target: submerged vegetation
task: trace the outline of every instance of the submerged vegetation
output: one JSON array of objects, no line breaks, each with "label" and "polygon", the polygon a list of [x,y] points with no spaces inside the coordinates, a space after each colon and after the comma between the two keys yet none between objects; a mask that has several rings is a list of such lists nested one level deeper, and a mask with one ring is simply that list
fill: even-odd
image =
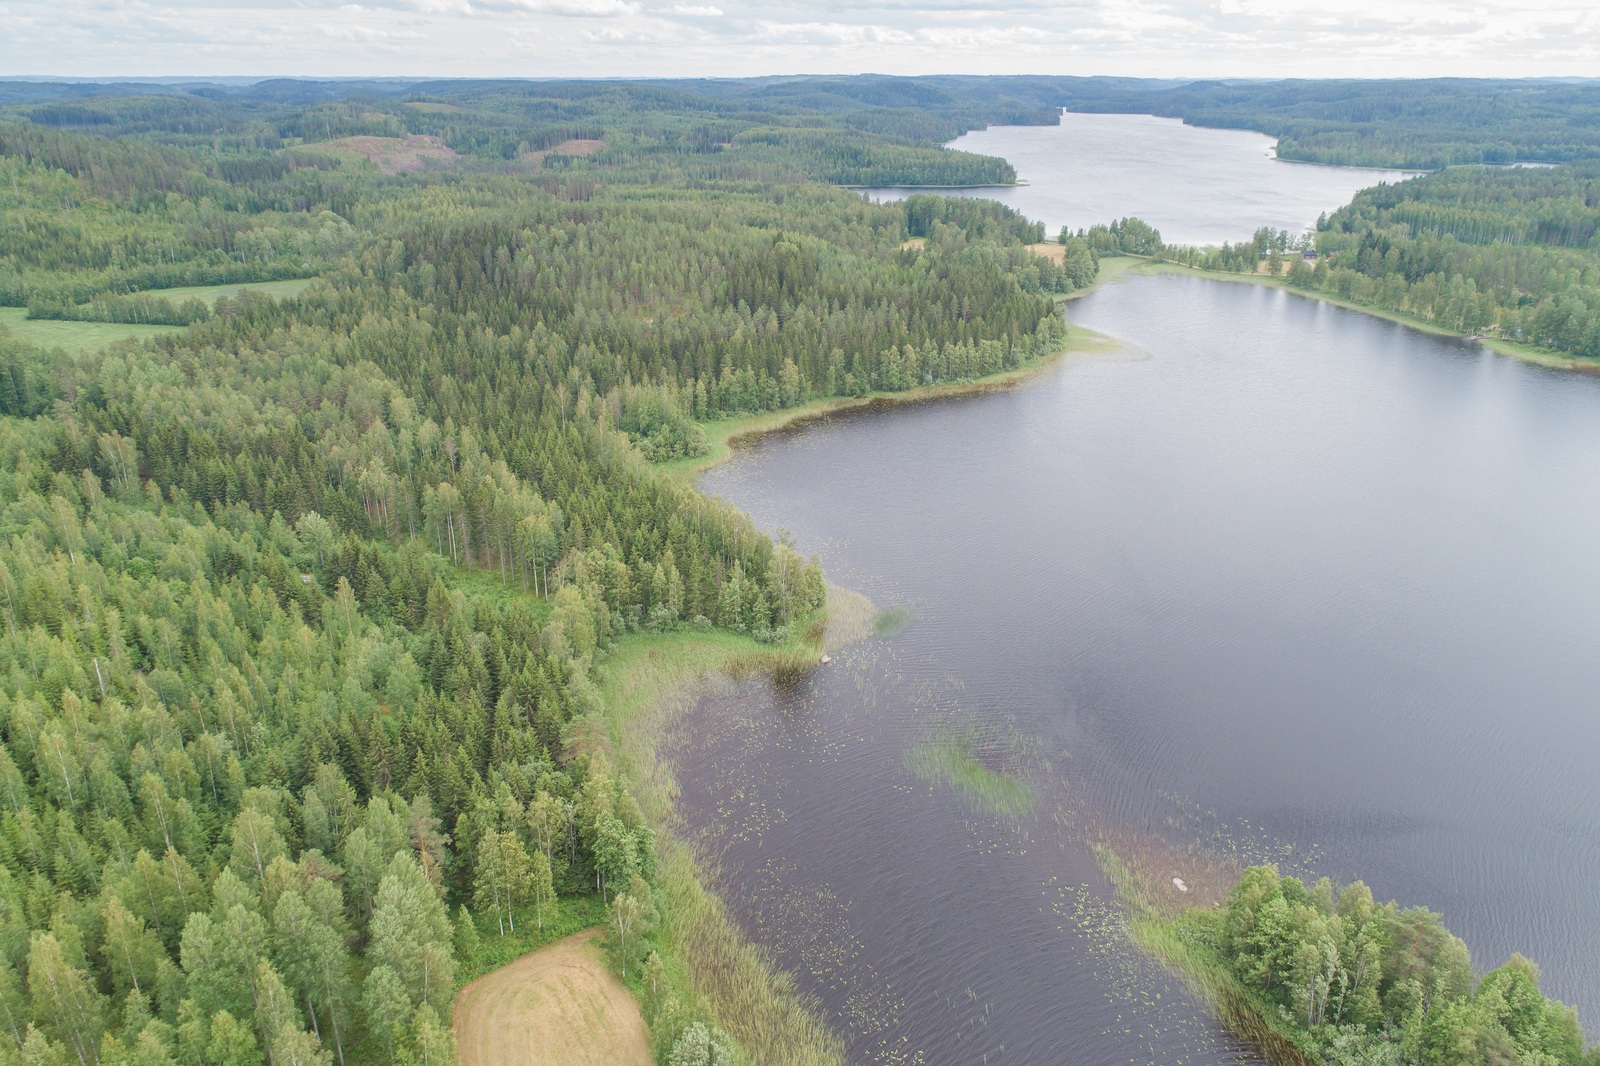
[{"label": "submerged vegetation", "polygon": [[983,761],[975,735],[937,733],[915,746],[907,753],[907,764],[914,774],[928,782],[955,788],[973,807],[991,816],[1016,818],[1029,812],[1034,804],[1033,792],[1026,783],[1006,773],[993,770]]}]

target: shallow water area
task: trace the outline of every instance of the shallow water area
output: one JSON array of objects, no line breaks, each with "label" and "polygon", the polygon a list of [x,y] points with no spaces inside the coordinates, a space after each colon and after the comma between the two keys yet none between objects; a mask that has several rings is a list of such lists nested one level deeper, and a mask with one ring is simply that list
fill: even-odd
[{"label": "shallow water area", "polygon": [[[1600,379],[1551,372],[1275,289],[1159,274],[1105,286],[1070,306],[1071,319],[1124,341],[1120,354],[1054,368],[1014,391],[851,414],[765,438],[704,476],[702,484],[819,555],[834,580],[911,611],[903,633],[861,645],[788,690],[754,682],[705,706],[683,726],[711,742],[697,755],[680,748],[681,817],[722,864],[721,886],[741,921],[791,967],[846,1031],[857,1061],[978,1061],[960,1041],[1018,1060],[1105,1062],[1235,1061],[1245,1054],[1168,980],[1119,949],[1114,908],[1083,843],[1091,827],[1110,827],[1341,879],[1364,878],[1379,896],[1438,909],[1485,969],[1517,950],[1541,963],[1547,993],[1577,1005],[1592,1035],[1600,1021],[1600,919],[1592,900],[1600,875],[1600,656],[1600,570],[1591,543],[1600,522]],[[915,751],[949,735],[964,739],[983,765],[1033,785],[1027,812],[997,812],[957,783],[917,774]]]},{"label": "shallow water area", "polygon": [[[1047,236],[1054,238],[1064,224],[1078,229],[1130,215],[1156,226],[1168,243],[1210,245],[1246,240],[1260,225],[1287,230],[1296,236],[1364,188],[1413,176],[1409,172],[1297,163],[1275,159],[1275,139],[1256,132],[1189,127],[1180,120],[1136,115],[1106,115],[1065,112],[1058,126],[996,126],[963,135],[947,147],[1006,158],[1026,185],[938,191],[942,194],[995,199],[1046,225]],[[868,189],[865,194],[876,201],[902,199],[919,189]]]},{"label": "shallow water area", "polygon": [[[903,659],[896,642],[873,639],[839,653],[802,683],[783,685],[753,680],[706,702],[672,733],[667,749],[683,789],[676,808],[741,926],[817,999],[857,1063],[1231,1063],[1256,1061],[1178,983],[1136,952],[1122,933],[1123,919],[1086,845],[1068,790],[1053,787],[1043,753],[1013,746],[1006,723],[968,713],[959,684],[937,676],[937,664]],[[993,807],[916,772],[911,764],[930,742],[953,732],[977,737],[982,755],[1034,784],[1034,800],[1025,808]]]}]

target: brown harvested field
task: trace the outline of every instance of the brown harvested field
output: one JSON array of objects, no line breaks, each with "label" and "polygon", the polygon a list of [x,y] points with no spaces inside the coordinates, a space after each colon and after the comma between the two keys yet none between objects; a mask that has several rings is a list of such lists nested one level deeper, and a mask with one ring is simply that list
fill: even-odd
[{"label": "brown harvested field", "polygon": [[1065,263],[1066,246],[1056,242],[1043,242],[1025,246],[1027,250],[1035,255],[1052,260],[1059,264]]},{"label": "brown harvested field", "polygon": [[541,151],[531,151],[522,155],[522,161],[535,166],[542,164],[543,159],[549,155],[590,156],[601,150],[605,145],[604,140],[592,139],[569,139],[549,149]]},{"label": "brown harvested field", "polygon": [[927,243],[927,238],[923,237],[914,237],[903,242],[900,246],[901,250],[920,250],[926,247]]},{"label": "brown harvested field", "polygon": [[647,1031],[637,1001],[605,965],[597,942],[598,930],[590,930],[553,943],[475,981],[462,990],[456,1002],[453,1023],[457,1038],[460,1066],[653,1066]]},{"label": "brown harvested field", "polygon": [[321,143],[314,147],[350,152],[375,163],[386,174],[418,171],[431,167],[454,164],[458,155],[437,137],[422,135],[411,135],[404,138],[396,138],[369,136],[355,136]]}]

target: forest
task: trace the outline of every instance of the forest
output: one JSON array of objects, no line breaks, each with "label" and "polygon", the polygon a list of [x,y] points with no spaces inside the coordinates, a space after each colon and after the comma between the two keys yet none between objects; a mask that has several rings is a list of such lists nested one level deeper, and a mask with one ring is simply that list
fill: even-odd
[{"label": "forest", "polygon": [[[1586,359],[1600,358],[1600,164],[1589,162],[1558,167],[1505,169],[1460,167],[1359,193],[1352,203],[1323,218],[1308,240],[1263,229],[1247,242],[1215,249],[1164,249],[1162,257],[1212,269],[1254,273],[1264,259],[1271,269],[1287,266],[1287,283],[1385,311],[1406,314],[1457,333],[1493,337]],[[1301,246],[1316,257],[1307,261]]]},{"label": "forest", "polygon": [[[776,647],[796,641],[824,605],[818,565],[651,464],[705,448],[697,419],[991,375],[1056,351],[1066,333],[1052,297],[1093,280],[1025,252],[1039,227],[992,203],[924,198],[884,207],[822,184],[676,169],[648,183],[482,165],[389,175],[362,158],[251,142],[254,120],[233,105],[94,98],[0,127],[4,222],[0,299],[36,318],[183,325],[184,329],[77,354],[44,350],[0,329],[0,793],[0,1062],[38,1064],[447,1063],[453,1058],[449,1007],[477,943],[542,919],[562,899],[598,897],[625,970],[648,971],[661,912],[652,826],[600,744],[595,668],[622,634],[716,628]],[[653,1042],[662,1061],[689,1062],[727,1043],[688,1003],[652,997]],[[768,165],[789,176],[837,166],[825,141],[776,135],[760,145]],[[314,276],[299,295],[162,296],[171,287]],[[88,108],[116,116],[100,136]]]}]

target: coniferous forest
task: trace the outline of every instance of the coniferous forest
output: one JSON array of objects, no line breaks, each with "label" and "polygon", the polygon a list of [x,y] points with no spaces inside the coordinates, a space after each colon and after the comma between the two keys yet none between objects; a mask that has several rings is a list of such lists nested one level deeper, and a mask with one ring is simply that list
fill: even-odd
[{"label": "coniferous forest", "polygon": [[[1007,163],[938,146],[983,123],[1048,123],[1075,94],[1132,90],[1073,79],[822,78],[703,83],[275,82],[239,87],[0,84],[0,301],[16,331],[0,326],[0,831],[0,1065],[449,1063],[449,1010],[473,944],[564,899],[598,897],[618,929],[622,966],[646,966],[648,944],[627,939],[659,920],[657,844],[626,777],[583,737],[600,716],[595,666],[621,635],[693,628],[784,646],[817,620],[826,596],[818,564],[652,464],[704,453],[703,421],[841,397],[968,381],[1033,364],[1065,343],[1055,298],[1094,281],[1098,252],[1151,252],[1160,236],[1127,222],[1076,238],[1062,264],[1028,252],[1041,227],[993,202],[921,196],[879,206],[835,185],[971,185],[1015,180]],[[1318,284],[1395,286],[1396,300],[1419,307],[1431,283],[1451,315],[1584,354],[1595,344],[1593,166],[1432,178],[1367,194],[1327,220]],[[74,351],[31,343],[26,325],[46,322],[120,324],[130,339]],[[1405,1062],[1578,1062],[1566,1016],[1546,1012],[1554,1039],[1513,1057],[1411,1055]],[[677,1006],[656,1014],[659,1056],[723,1039]],[[1595,142],[1506,116],[1550,153],[1600,155]],[[307,284],[284,295],[180,291],[292,280]],[[1399,1006],[1372,1024],[1409,1025]],[[1458,276],[1476,289],[1452,305]]]}]

